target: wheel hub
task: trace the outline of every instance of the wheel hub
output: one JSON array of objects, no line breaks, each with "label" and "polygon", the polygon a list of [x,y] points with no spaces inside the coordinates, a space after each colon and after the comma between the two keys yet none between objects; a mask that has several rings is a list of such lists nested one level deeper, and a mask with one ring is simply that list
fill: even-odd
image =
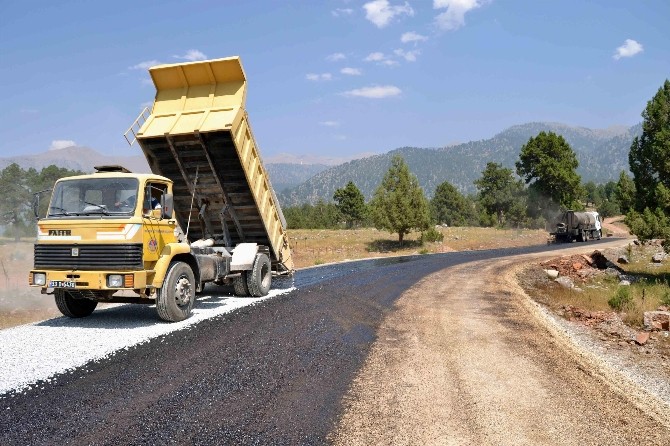
[{"label": "wheel hub", "polygon": [[175,289],[175,295],[178,305],[185,305],[189,303],[192,297],[192,288],[190,283],[188,279],[183,277],[177,281]]}]

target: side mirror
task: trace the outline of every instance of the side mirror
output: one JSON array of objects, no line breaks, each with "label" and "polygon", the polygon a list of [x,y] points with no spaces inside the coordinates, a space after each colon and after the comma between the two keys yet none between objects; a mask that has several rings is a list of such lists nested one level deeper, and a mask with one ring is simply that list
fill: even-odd
[{"label": "side mirror", "polygon": [[38,193],[33,195],[32,207],[35,219],[35,220],[39,220],[39,197]]},{"label": "side mirror", "polygon": [[173,208],[173,194],[167,193],[161,196],[161,218],[165,218],[169,219],[172,218]]}]

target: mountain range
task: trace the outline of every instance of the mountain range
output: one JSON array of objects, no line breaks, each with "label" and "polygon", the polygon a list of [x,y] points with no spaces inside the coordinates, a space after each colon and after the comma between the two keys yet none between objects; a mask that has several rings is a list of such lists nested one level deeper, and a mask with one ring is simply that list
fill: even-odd
[{"label": "mountain range", "polygon": [[[305,203],[314,203],[319,200],[332,201],[333,192],[352,180],[369,200],[390,166],[391,157],[401,155],[418,179],[427,196],[432,196],[436,186],[445,181],[449,181],[463,193],[472,193],[476,191],[473,181],[480,177],[488,161],[496,162],[513,169],[521,148],[529,139],[542,131],[550,131],[562,135],[574,150],[579,161],[578,172],[584,181],[605,182],[617,179],[622,170],[628,171],[628,154],[633,137],[641,134],[641,123],[631,127],[618,126],[605,129],[592,129],[556,123],[534,122],[511,127],[488,139],[435,148],[402,147],[386,153],[353,160],[337,165],[298,163],[264,163],[283,207]],[[122,156],[102,154],[91,148],[74,146],[37,154],[0,158],[0,170],[14,162],[23,168],[39,169],[53,164],[60,167],[92,173],[96,165],[119,164],[135,172],[149,172],[149,167],[143,155]]]},{"label": "mountain range", "polygon": [[283,205],[288,206],[304,203],[314,203],[318,200],[332,201],[333,192],[351,180],[369,200],[390,166],[391,158],[395,155],[401,155],[418,179],[420,184],[427,196],[431,197],[438,184],[448,181],[464,193],[476,192],[473,182],[478,178],[488,162],[496,162],[513,169],[522,146],[541,131],[550,131],[562,135],[575,152],[579,162],[578,172],[584,181],[603,183],[611,180],[616,181],[621,171],[628,171],[628,154],[633,138],[641,133],[641,123],[631,127],[618,126],[605,129],[592,129],[555,123],[534,122],[511,127],[489,139],[458,144],[436,149],[409,147],[398,148],[388,153],[351,161],[320,172],[302,184],[279,194],[279,200]]},{"label": "mountain range", "polygon": [[[11,164],[15,163],[24,169],[34,168],[38,171],[50,165],[86,172],[93,172],[95,166],[104,165],[121,165],[133,172],[142,173],[150,172],[149,166],[143,154],[127,156],[112,156],[103,154],[89,147],[77,146],[71,146],[66,148],[30,155],[25,155],[9,157],[0,157],[0,169],[3,169]],[[270,163],[266,164],[273,186],[277,192],[297,186],[322,171],[328,169],[331,165],[321,164],[307,164],[300,162],[295,164],[289,163]]]}]

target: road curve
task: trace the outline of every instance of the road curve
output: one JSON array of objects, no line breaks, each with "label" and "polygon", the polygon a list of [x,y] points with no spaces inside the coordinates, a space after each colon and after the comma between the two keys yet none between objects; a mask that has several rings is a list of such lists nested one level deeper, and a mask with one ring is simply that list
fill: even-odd
[{"label": "road curve", "polygon": [[658,401],[624,377],[603,374],[600,361],[564,345],[564,339],[552,329],[547,330],[542,317],[532,317],[537,309],[515,282],[514,267],[537,256],[526,255],[513,258],[486,260],[455,266],[426,277],[398,300],[395,311],[385,319],[378,331],[378,338],[346,397],[339,425],[330,438],[336,445],[408,445],[423,444],[492,445],[572,445],[593,444],[626,445],[636,444],[665,445],[670,434],[670,406],[667,401]]},{"label": "road curve", "polygon": [[[377,337],[382,323],[395,315],[394,305],[404,293],[430,274],[470,262],[500,258],[508,255],[558,249],[562,246],[456,253],[395,259],[368,260],[299,271],[294,279],[296,290],[149,340],[36,385],[30,389],[0,396],[0,445],[97,444],[318,444],[344,438],[341,422],[338,437],[333,436],[343,411],[346,395],[355,379],[359,379],[372,348],[386,337]],[[95,340],[83,337],[78,342],[84,345]],[[579,246],[595,250],[599,243]],[[70,325],[76,326],[81,321],[67,320]],[[493,300],[498,295],[494,292],[486,297]]]}]

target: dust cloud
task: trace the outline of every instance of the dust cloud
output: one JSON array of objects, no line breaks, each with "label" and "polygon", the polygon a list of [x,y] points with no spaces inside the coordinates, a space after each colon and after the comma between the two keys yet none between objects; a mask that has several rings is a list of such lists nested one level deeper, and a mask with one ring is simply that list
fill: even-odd
[{"label": "dust cloud", "polygon": [[58,311],[52,296],[41,294],[39,289],[28,286],[28,273],[33,267],[33,243],[25,241],[15,242],[5,241],[0,248],[0,329],[48,318],[59,315]]}]

